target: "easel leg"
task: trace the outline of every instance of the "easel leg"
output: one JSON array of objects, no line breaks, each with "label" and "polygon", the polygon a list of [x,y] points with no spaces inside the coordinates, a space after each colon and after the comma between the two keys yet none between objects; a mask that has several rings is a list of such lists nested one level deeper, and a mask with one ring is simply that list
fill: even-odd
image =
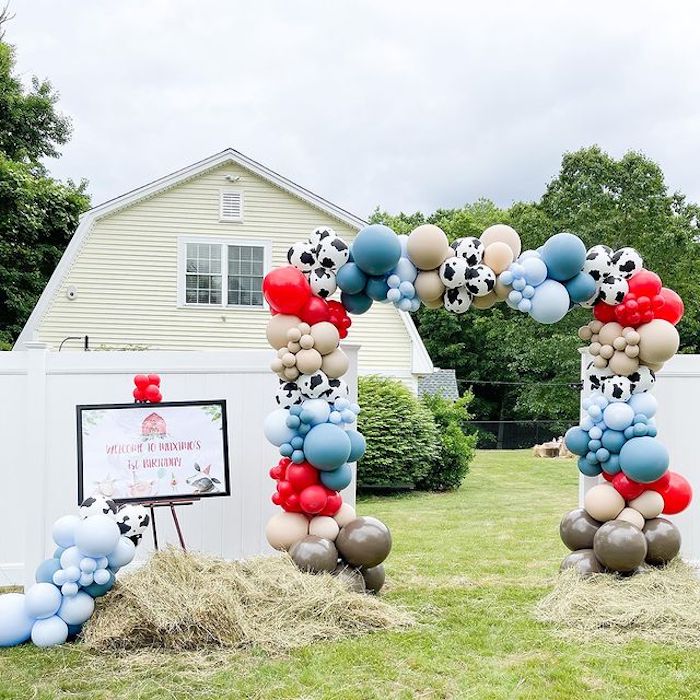
[{"label": "easel leg", "polygon": [[183,551],[187,551],[182,533],[179,522],[174,505],[172,503],[170,506],[172,516],[176,529],[180,544]]},{"label": "easel leg", "polygon": [[150,514],[151,518],[152,530],[154,545],[155,550],[157,551],[159,550],[157,534],[156,527],[155,514],[153,506],[151,504],[150,509]]}]

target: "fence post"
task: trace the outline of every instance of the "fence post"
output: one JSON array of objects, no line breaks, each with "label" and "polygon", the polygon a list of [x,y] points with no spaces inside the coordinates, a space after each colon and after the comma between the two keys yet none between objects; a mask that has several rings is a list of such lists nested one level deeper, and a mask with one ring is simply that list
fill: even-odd
[{"label": "fence post", "polygon": [[46,367],[48,352],[48,345],[37,341],[30,341],[25,344],[27,355],[27,370],[25,434],[19,438],[24,440],[26,459],[23,472],[28,493],[32,494],[32,507],[26,509],[24,549],[24,582],[25,590],[34,583],[34,575],[36,567],[44,559],[46,552],[46,478],[47,463],[46,442],[47,436],[46,407]]}]

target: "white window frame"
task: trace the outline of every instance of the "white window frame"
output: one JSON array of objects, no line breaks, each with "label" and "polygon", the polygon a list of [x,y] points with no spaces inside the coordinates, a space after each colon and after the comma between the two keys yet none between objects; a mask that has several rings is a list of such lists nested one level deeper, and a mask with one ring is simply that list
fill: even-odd
[{"label": "white window frame", "polygon": [[[269,311],[269,306],[264,297],[262,306],[228,304],[228,246],[249,246],[263,248],[263,278],[271,270],[272,250],[272,241],[265,239],[247,239],[227,237],[187,236],[178,236],[178,243],[177,307],[180,308],[212,310],[231,309],[251,311]],[[187,244],[221,245],[221,254],[222,300],[221,304],[210,304],[186,303]]]},{"label": "white window frame", "polygon": [[[239,188],[221,188],[219,191],[219,221],[222,223],[243,223],[244,207],[244,191]],[[240,195],[240,217],[234,218],[224,216],[223,205],[223,195],[227,193],[232,193]]]}]

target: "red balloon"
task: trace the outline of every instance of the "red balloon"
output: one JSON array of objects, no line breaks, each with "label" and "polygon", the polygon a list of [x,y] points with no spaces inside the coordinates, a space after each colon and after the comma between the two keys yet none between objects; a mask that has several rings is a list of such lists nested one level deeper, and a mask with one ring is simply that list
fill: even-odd
[{"label": "red balloon", "polygon": [[138,387],[136,387],[133,391],[133,396],[136,401],[144,401],[145,397],[143,391]]},{"label": "red balloon", "polygon": [[148,377],[148,383],[153,385],[160,386],[161,380],[159,375],[157,374],[149,374]]},{"label": "red balloon", "polygon": [[615,307],[603,302],[599,302],[594,305],[593,310],[594,317],[601,322],[606,323],[616,320],[615,311]]},{"label": "red balloon", "polygon": [[271,497],[273,504],[280,506],[282,505],[282,499],[279,493],[278,492],[274,492]]},{"label": "red balloon", "polygon": [[608,472],[602,471],[601,475],[606,481],[611,482],[613,479],[614,477],[615,476],[607,473]]},{"label": "red balloon", "polygon": [[308,282],[302,272],[292,266],[285,266],[273,270],[265,276],[262,287],[265,298],[272,309],[280,313],[295,315],[304,305],[311,295],[311,290]]},{"label": "red balloon", "polygon": [[684,304],[680,296],[673,290],[665,287],[661,289],[660,295],[664,301],[663,305],[655,311],[655,318],[665,320],[675,325],[680,321],[684,313]]},{"label": "red balloon", "polygon": [[668,485],[664,490],[658,491],[664,500],[664,506],[663,513],[669,515],[678,514],[687,508],[692,499],[692,488],[689,482],[681,475],[675,472],[668,472],[670,476]]},{"label": "red balloon", "polygon": [[134,383],[136,387],[140,389],[145,390],[150,383],[149,379],[147,375],[139,374],[134,377]]},{"label": "red balloon", "polygon": [[295,495],[295,490],[292,484],[288,481],[284,480],[279,480],[277,486],[277,490],[280,495],[284,500],[288,500],[290,496]]},{"label": "red balloon", "polygon": [[144,392],[144,396],[147,401],[154,403],[158,403],[162,400],[162,396],[159,389],[156,385],[150,384],[146,387]]},{"label": "red balloon", "polygon": [[339,510],[342,504],[342,496],[338,492],[327,489],[327,503],[321,514],[327,516],[334,516]]},{"label": "red balloon", "polygon": [[298,494],[308,487],[319,483],[319,474],[316,469],[306,462],[296,464],[291,464],[287,467],[286,478]]},{"label": "red balloon", "polygon": [[670,481],[670,475],[671,473],[668,469],[659,479],[653,482],[646,484],[646,489],[656,491],[660,493],[667,488]]},{"label": "red balloon", "polygon": [[328,308],[328,303],[320,297],[314,296],[310,296],[302,308],[298,311],[298,315],[302,320],[310,325],[330,319],[330,311]]},{"label": "red balloon", "polygon": [[630,479],[622,472],[618,472],[613,478],[611,482],[620,495],[627,501],[631,500],[637,497],[647,489],[647,485],[636,482]]},{"label": "red balloon", "polygon": [[282,466],[279,463],[270,469],[269,474],[272,479],[277,480],[282,479],[284,475]]},{"label": "red balloon", "polygon": [[325,488],[320,485],[311,485],[304,489],[299,495],[299,503],[303,512],[312,515],[318,514],[326,507],[328,499]]},{"label": "red balloon", "polygon": [[633,275],[628,281],[629,291],[639,297],[652,297],[660,293],[662,286],[661,278],[655,273],[643,268]]},{"label": "red balloon", "polygon": [[297,494],[293,493],[283,502],[282,507],[288,512],[301,512],[301,508]]}]

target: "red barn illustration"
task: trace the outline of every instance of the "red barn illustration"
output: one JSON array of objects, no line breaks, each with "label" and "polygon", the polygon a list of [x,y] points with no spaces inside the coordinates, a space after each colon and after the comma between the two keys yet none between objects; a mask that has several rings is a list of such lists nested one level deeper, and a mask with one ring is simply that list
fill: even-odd
[{"label": "red barn illustration", "polygon": [[165,420],[158,414],[154,412],[149,415],[143,420],[141,429],[143,436],[166,436],[167,428]]}]

